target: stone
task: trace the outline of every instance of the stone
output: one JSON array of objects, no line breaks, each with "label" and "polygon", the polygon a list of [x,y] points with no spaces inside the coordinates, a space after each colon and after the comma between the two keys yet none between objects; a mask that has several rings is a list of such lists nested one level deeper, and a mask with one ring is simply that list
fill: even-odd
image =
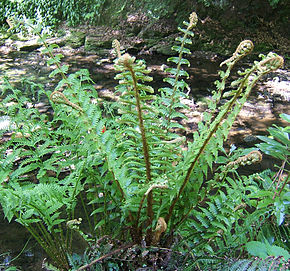
[{"label": "stone", "polygon": [[101,48],[110,48],[112,47],[112,43],[113,39],[111,38],[106,38],[105,36],[101,35],[99,36],[87,36],[85,40],[85,51],[97,51]]},{"label": "stone", "polygon": [[176,55],[177,53],[171,49],[172,47],[172,45],[168,44],[163,44],[165,45],[160,44],[162,45],[157,45],[155,48],[156,52],[160,54],[162,54],[168,56]]},{"label": "stone", "polygon": [[17,41],[14,43],[18,51],[22,51],[31,52],[41,47],[43,45],[37,41],[39,40],[35,38],[35,39],[30,40],[26,41]]},{"label": "stone", "polygon": [[76,48],[78,48],[84,45],[85,44],[86,34],[84,32],[78,31],[72,31],[70,35],[68,36],[66,44],[75,49]]},{"label": "stone", "polygon": [[243,140],[248,147],[254,147],[255,143],[258,143],[258,138],[255,136],[251,134],[247,135],[245,135],[243,139]]}]

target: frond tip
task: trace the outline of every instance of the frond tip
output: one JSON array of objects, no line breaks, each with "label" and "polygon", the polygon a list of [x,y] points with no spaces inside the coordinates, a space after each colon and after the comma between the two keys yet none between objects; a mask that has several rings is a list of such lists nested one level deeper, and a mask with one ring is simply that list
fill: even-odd
[{"label": "frond tip", "polygon": [[265,72],[267,73],[278,69],[284,66],[284,61],[283,57],[280,56],[273,53],[269,53],[266,58],[259,63],[259,68],[264,74]]},{"label": "frond tip", "polygon": [[58,91],[53,91],[55,92],[51,93],[50,98],[54,103],[63,104],[65,104],[81,112],[83,112],[83,109],[79,106],[69,101],[64,94]]},{"label": "frond tip", "polygon": [[71,229],[73,229],[76,225],[80,225],[82,221],[82,218],[77,218],[79,219],[75,219],[67,221],[66,226]]},{"label": "frond tip", "polygon": [[120,42],[116,39],[114,39],[112,43],[112,46],[116,53],[118,58],[122,57],[121,56]]},{"label": "frond tip", "polygon": [[193,11],[190,15],[189,20],[189,29],[190,29],[196,26],[198,21],[198,17],[196,13],[194,12]]},{"label": "frond tip", "polygon": [[230,62],[236,63],[236,62],[245,56],[251,53],[254,47],[253,42],[250,40],[243,40],[238,46],[232,57],[226,60],[220,64],[220,67]]},{"label": "frond tip", "polygon": [[135,60],[135,57],[130,56],[128,53],[123,54],[125,55],[120,56],[117,62],[117,64],[122,65],[128,68],[131,67]]},{"label": "frond tip", "polygon": [[236,165],[240,166],[250,165],[254,163],[257,163],[262,161],[262,155],[260,151],[256,150],[255,150],[253,151],[252,151],[248,154],[238,158],[238,159],[234,161],[227,164],[226,167],[227,168],[232,168]]}]

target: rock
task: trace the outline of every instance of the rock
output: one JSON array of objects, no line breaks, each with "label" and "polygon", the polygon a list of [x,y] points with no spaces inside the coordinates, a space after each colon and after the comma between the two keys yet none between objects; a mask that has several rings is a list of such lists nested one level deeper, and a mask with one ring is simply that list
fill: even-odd
[{"label": "rock", "polygon": [[156,52],[161,54],[169,56],[176,55],[176,52],[171,49],[172,47],[172,45],[168,44],[163,44],[165,45],[156,46],[157,48],[156,47]]},{"label": "rock", "polygon": [[16,41],[14,44],[19,51],[24,51],[31,52],[41,47],[42,45],[42,44],[38,42],[38,38],[34,38],[34,39],[26,41]]},{"label": "rock", "polygon": [[41,44],[30,44],[32,45],[27,45],[23,46],[20,48],[18,49],[21,51],[31,52],[41,47]]},{"label": "rock", "polygon": [[101,35],[99,36],[87,36],[85,40],[85,51],[97,51],[101,48],[111,48],[112,46],[112,44],[113,38],[109,37],[109,38],[104,37],[106,36]]},{"label": "rock", "polygon": [[4,40],[4,41],[10,37],[11,35],[12,34],[8,32],[3,30],[0,30],[0,40]]},{"label": "rock", "polygon": [[110,49],[100,48],[95,51],[93,52],[98,56],[105,57],[109,57],[111,56],[111,52],[112,50]]},{"label": "rock", "polygon": [[50,45],[51,44],[55,44],[59,46],[60,47],[65,46],[66,41],[66,37],[52,37],[54,38],[50,38],[46,40],[46,43]]},{"label": "rock", "polygon": [[258,144],[258,138],[255,136],[251,134],[249,135],[244,136],[243,140],[248,147],[253,147],[257,142]]},{"label": "rock", "polygon": [[26,41],[28,40],[23,40],[16,34],[11,34],[6,38],[8,38],[14,41]]},{"label": "rock", "polygon": [[127,17],[126,24],[128,32],[133,34],[134,35],[138,35],[138,33],[142,30],[143,26],[148,24],[149,20],[148,16],[145,13],[141,12],[136,12],[138,13],[128,14]]},{"label": "rock", "polygon": [[145,27],[144,26],[138,35],[138,36],[143,38],[145,39],[150,38],[148,39],[153,38],[159,40],[165,37],[167,37],[176,32],[175,24],[173,22],[174,27],[170,27],[172,26],[162,22],[160,22],[158,21],[157,23],[149,24]]},{"label": "rock", "polygon": [[78,31],[72,31],[70,35],[68,36],[67,41],[67,45],[68,45],[73,48],[78,48],[85,44],[86,34],[84,32]]},{"label": "rock", "polygon": [[165,39],[163,40],[165,41],[157,43],[149,49],[154,52],[168,56],[176,55],[177,53],[178,52],[174,51],[171,49],[174,44],[175,46],[174,40],[170,38]]}]

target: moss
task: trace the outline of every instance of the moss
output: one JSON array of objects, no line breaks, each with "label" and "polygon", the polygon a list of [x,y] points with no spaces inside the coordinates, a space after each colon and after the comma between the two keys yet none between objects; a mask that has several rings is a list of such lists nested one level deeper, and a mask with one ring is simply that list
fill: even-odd
[{"label": "moss", "polygon": [[85,40],[85,50],[88,51],[97,51],[101,48],[110,48],[113,40],[112,38],[105,39],[107,38],[103,36],[87,36]]},{"label": "moss", "polygon": [[78,48],[85,44],[85,40],[86,34],[84,32],[78,31],[72,31],[67,40],[67,44],[73,48]]},{"label": "moss", "polygon": [[256,43],[255,45],[254,52],[259,53],[267,52],[272,50],[274,49],[272,45],[270,43],[262,42],[260,43]]}]

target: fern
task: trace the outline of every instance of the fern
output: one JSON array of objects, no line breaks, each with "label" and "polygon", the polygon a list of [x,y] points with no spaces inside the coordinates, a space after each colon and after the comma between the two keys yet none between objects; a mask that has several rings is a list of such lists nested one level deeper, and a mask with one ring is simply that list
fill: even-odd
[{"label": "fern", "polygon": [[287,265],[281,265],[279,257],[269,257],[269,258],[262,260],[264,259],[257,258],[249,259],[237,260],[233,260],[229,263],[227,263],[223,262],[222,266],[218,269],[217,270],[241,271],[249,271],[247,270],[256,271],[277,270],[281,270],[283,271],[288,269]]},{"label": "fern", "polygon": [[[176,129],[182,127],[177,120],[186,116],[180,112],[186,108],[183,101],[189,88],[185,80],[189,75],[184,68],[190,62],[183,57],[191,51],[186,47],[191,44],[192,30],[197,25],[197,15],[192,12],[189,23],[184,22],[185,28],[180,28],[181,36],[176,39],[178,44],[172,48],[179,55],[167,59],[173,65],[167,69],[168,77],[164,80],[170,85],[157,91],[148,85],[153,79],[145,62],[120,51],[119,41],[113,41],[116,52],[115,68],[118,73],[115,78],[119,81],[116,91],[117,98],[108,105],[100,100],[88,72],[84,69],[68,76],[68,67],[61,64],[62,54],[54,55],[54,45],[49,47],[39,29],[34,29],[46,47],[45,51],[50,57],[48,64],[57,66],[49,77],[59,77],[60,81],[54,91],[46,91],[43,86],[27,82],[25,86],[33,97],[28,97],[6,80],[2,91],[7,94],[1,104],[0,111],[9,121],[5,128],[12,130],[12,136],[0,149],[1,153],[0,174],[2,187],[0,201],[8,221],[14,218],[26,227],[61,269],[68,270],[70,260],[66,254],[71,253],[72,230],[76,221],[75,207],[79,201],[83,209],[83,216],[87,219],[90,233],[94,236],[112,235],[123,240],[130,238],[137,244],[145,242],[147,246],[156,245],[160,242],[169,246],[174,244],[174,237],[181,236],[180,248],[185,242],[197,260],[191,266],[199,264],[218,264],[218,259],[204,256],[214,254],[219,257],[228,252],[235,257],[245,254],[242,244],[262,238],[270,217],[274,214],[282,224],[284,220],[282,209],[284,203],[279,201],[267,174],[258,176],[267,180],[267,186],[260,183],[256,176],[240,176],[237,170],[239,166],[259,162],[262,154],[255,149],[225,153],[223,146],[233,123],[257,81],[266,74],[280,67],[284,60],[272,52],[243,71],[239,71],[236,80],[229,85],[227,81],[236,63],[253,49],[252,41],[243,41],[231,57],[220,65],[227,65],[226,71],[220,71],[221,80],[216,82],[217,87],[191,142],[176,134]],[[41,114],[34,104],[40,96],[35,95],[36,89],[47,99],[53,111],[52,115]],[[246,261],[233,264],[241,270],[259,265]],[[286,234],[285,230],[274,228],[276,241]],[[88,241],[87,235],[78,227],[78,231]],[[286,200],[287,194],[281,194]]]},{"label": "fern", "polygon": [[183,98],[187,97],[184,93],[184,89],[190,90],[188,84],[182,79],[179,77],[189,77],[189,75],[186,71],[182,69],[182,65],[190,66],[189,61],[182,56],[185,54],[191,54],[190,50],[184,46],[189,45],[193,42],[188,37],[194,37],[194,33],[190,30],[196,26],[198,19],[196,13],[192,13],[190,16],[190,23],[184,22],[187,27],[186,29],[180,27],[179,30],[185,35],[182,37],[177,37],[176,41],[181,44],[178,46],[173,46],[172,49],[178,53],[178,57],[171,57],[167,60],[174,63],[178,66],[175,68],[169,68],[165,71],[170,74],[170,77],[164,79],[164,81],[170,84],[173,88],[165,88],[159,89],[162,98],[160,101],[159,110],[160,110],[165,121],[164,125],[166,129],[173,128],[183,128],[176,123],[172,123],[171,120],[177,117],[185,118],[185,115],[179,112],[176,112],[176,109],[187,108],[180,100],[183,96]]}]

